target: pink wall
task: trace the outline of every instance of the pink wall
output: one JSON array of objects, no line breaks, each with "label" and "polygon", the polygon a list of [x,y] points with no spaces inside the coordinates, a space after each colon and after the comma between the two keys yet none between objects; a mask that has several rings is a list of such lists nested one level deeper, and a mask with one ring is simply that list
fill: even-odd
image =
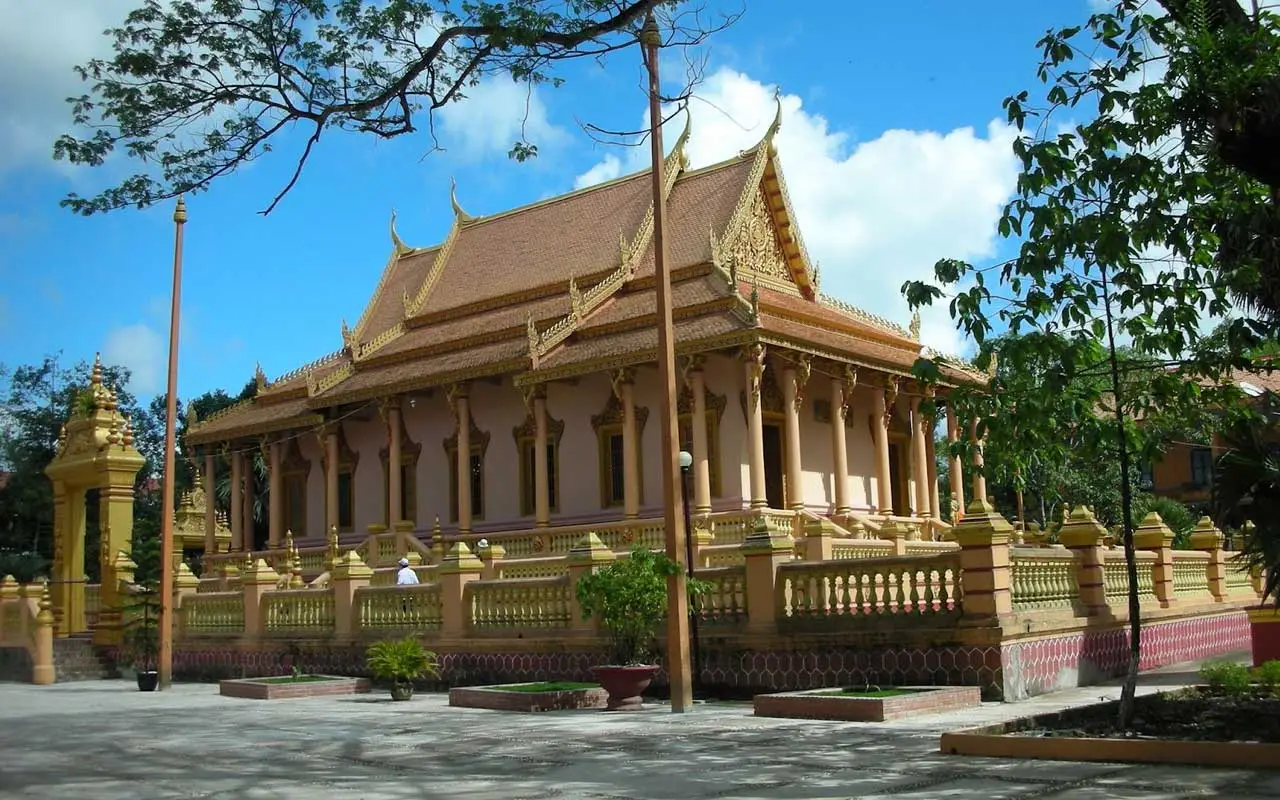
[{"label": "pink wall", "polygon": [[[605,410],[612,389],[608,376],[601,373],[547,386],[548,416],[564,422],[559,464],[559,510],[551,515],[553,525],[621,517],[622,508],[601,509],[598,445],[591,417]],[[480,381],[471,385],[471,412],[477,428],[491,434],[485,460],[485,516],[474,523],[475,531],[532,527],[533,516],[520,514],[517,453],[513,430],[525,421],[526,412],[520,392],[506,379],[501,385]],[[437,514],[446,529],[454,526],[449,519],[449,473],[456,465],[447,461],[443,444],[454,432],[454,422],[443,389],[407,396],[402,407],[407,438],[421,446],[416,475],[416,529],[429,531]],[[726,396],[725,410],[720,419],[721,494],[712,498],[715,508],[740,508],[749,494],[747,426],[740,397],[745,382],[740,360],[727,355],[709,355],[704,370],[708,391]],[[830,423],[815,420],[813,400],[831,400],[830,378],[816,374],[810,379],[800,417],[805,501],[810,508],[824,514],[834,509],[833,456]],[[355,534],[363,533],[369,524],[385,522],[380,450],[386,446],[386,428],[376,413],[363,419],[349,418],[342,423],[348,446],[360,455],[355,477]],[[851,411],[853,423],[845,428],[850,478],[850,502],[856,510],[872,508],[876,498],[875,455],[869,420],[874,388],[855,389]],[[637,369],[635,395],[636,405],[650,410],[641,438],[643,465],[642,516],[659,516],[662,510],[657,373],[652,365]],[[313,462],[308,483],[308,539],[323,537],[325,512],[321,448],[315,436],[305,435],[300,440],[300,453]]]}]

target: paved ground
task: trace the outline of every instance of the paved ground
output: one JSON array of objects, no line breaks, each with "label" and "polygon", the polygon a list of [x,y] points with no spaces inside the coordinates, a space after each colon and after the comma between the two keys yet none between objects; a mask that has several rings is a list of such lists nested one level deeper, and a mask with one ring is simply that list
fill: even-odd
[{"label": "paved ground", "polygon": [[[1116,687],[1091,687],[1015,705],[988,704],[981,709],[885,725],[756,719],[744,704],[707,704],[686,715],[669,714],[665,707],[626,715],[584,712],[531,715],[448,708],[442,695],[421,696],[406,704],[371,696],[262,702],[220,698],[214,685],[179,685],[168,693],[142,694],[128,681],[67,683],[50,687],[0,684],[0,797],[114,800],[158,798],[457,798],[461,800],[532,798],[778,798],[945,798],[983,800],[1027,798],[1280,798],[1280,772],[997,760],[939,755],[937,738],[942,731],[1118,696]],[[1185,683],[1195,675],[1192,668],[1144,676],[1144,691]]]}]

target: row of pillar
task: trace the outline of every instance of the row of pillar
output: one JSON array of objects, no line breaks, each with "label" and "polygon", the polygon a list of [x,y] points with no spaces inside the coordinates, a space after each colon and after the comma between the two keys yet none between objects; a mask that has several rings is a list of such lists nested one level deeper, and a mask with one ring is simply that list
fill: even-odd
[{"label": "row of pillar", "polygon": [[[749,507],[760,509],[768,506],[765,484],[762,390],[766,358],[763,344],[744,349],[749,451]],[[790,508],[804,509],[800,418],[811,367],[807,356],[782,367],[786,443],[785,464]],[[710,468],[704,361],[694,356],[687,374],[691,393],[692,512],[702,514],[711,513]],[[835,505],[837,516],[852,512],[845,425],[857,379],[857,370],[847,366],[843,374],[830,377],[830,391]],[[621,407],[624,469],[624,516],[630,520],[640,516],[639,435],[634,394],[634,370],[624,368],[613,375],[613,390]],[[933,467],[935,452],[930,418],[921,412],[922,396],[911,397],[911,442],[916,515],[941,518],[937,484]],[[472,529],[471,486],[471,416],[468,387],[462,383],[449,393],[457,431],[457,503],[459,531],[466,533]],[[897,396],[896,383],[873,393],[872,426],[877,482],[876,508],[880,513],[891,513],[894,506],[890,476],[889,426]],[[232,491],[230,517],[233,550],[251,549],[253,525],[253,484],[250,458],[242,449],[230,453]],[[535,526],[549,527],[548,421],[545,388],[540,386],[532,390],[530,409],[535,423]],[[388,434],[388,488],[390,524],[402,521],[402,412],[398,398],[390,398],[381,407]],[[269,479],[269,542],[274,548],[284,537],[282,441],[266,444]],[[325,529],[339,525],[338,470],[339,448],[337,421],[321,429],[325,466]],[[959,456],[950,457],[950,487],[954,502],[964,507],[963,466]],[[975,448],[974,496],[986,499],[980,446]],[[206,549],[213,553],[215,522],[213,502],[206,506]],[[205,454],[206,496],[214,497],[214,453]],[[948,408],[948,442],[956,442],[960,426],[953,409]],[[978,442],[975,422],[969,430],[972,441]]]}]

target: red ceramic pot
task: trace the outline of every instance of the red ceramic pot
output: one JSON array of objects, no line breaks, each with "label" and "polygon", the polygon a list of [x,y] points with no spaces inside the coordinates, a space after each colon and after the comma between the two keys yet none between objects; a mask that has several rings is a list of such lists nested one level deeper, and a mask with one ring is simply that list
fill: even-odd
[{"label": "red ceramic pot", "polygon": [[608,694],[606,710],[615,711],[628,711],[639,710],[642,706],[641,693],[648,687],[659,670],[660,666],[626,666],[606,665],[592,668],[592,673]]}]

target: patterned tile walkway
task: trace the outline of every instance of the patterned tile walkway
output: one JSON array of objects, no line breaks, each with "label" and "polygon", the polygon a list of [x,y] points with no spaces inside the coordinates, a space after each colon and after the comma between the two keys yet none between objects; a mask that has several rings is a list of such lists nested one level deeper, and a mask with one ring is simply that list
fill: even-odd
[{"label": "patterned tile walkway", "polygon": [[[212,685],[180,685],[164,694],[140,694],[128,681],[68,683],[45,688],[0,683],[0,798],[112,799],[117,798],[455,798],[462,800],[533,798],[661,799],[666,798],[946,798],[982,800],[1006,798],[1280,798],[1280,773],[1176,767],[1014,761],[946,756],[937,752],[940,732],[1118,695],[1115,687],[1089,687],[1014,705],[989,704],[980,709],[888,724],[805,722],[754,718],[746,704],[705,704],[686,715],[670,715],[663,706],[629,716],[586,712],[528,715],[447,708],[443,695],[421,696],[409,703],[392,703],[378,695],[265,702],[220,698]],[[1144,676],[1144,691],[1182,684],[1195,676],[1190,667]]]}]

